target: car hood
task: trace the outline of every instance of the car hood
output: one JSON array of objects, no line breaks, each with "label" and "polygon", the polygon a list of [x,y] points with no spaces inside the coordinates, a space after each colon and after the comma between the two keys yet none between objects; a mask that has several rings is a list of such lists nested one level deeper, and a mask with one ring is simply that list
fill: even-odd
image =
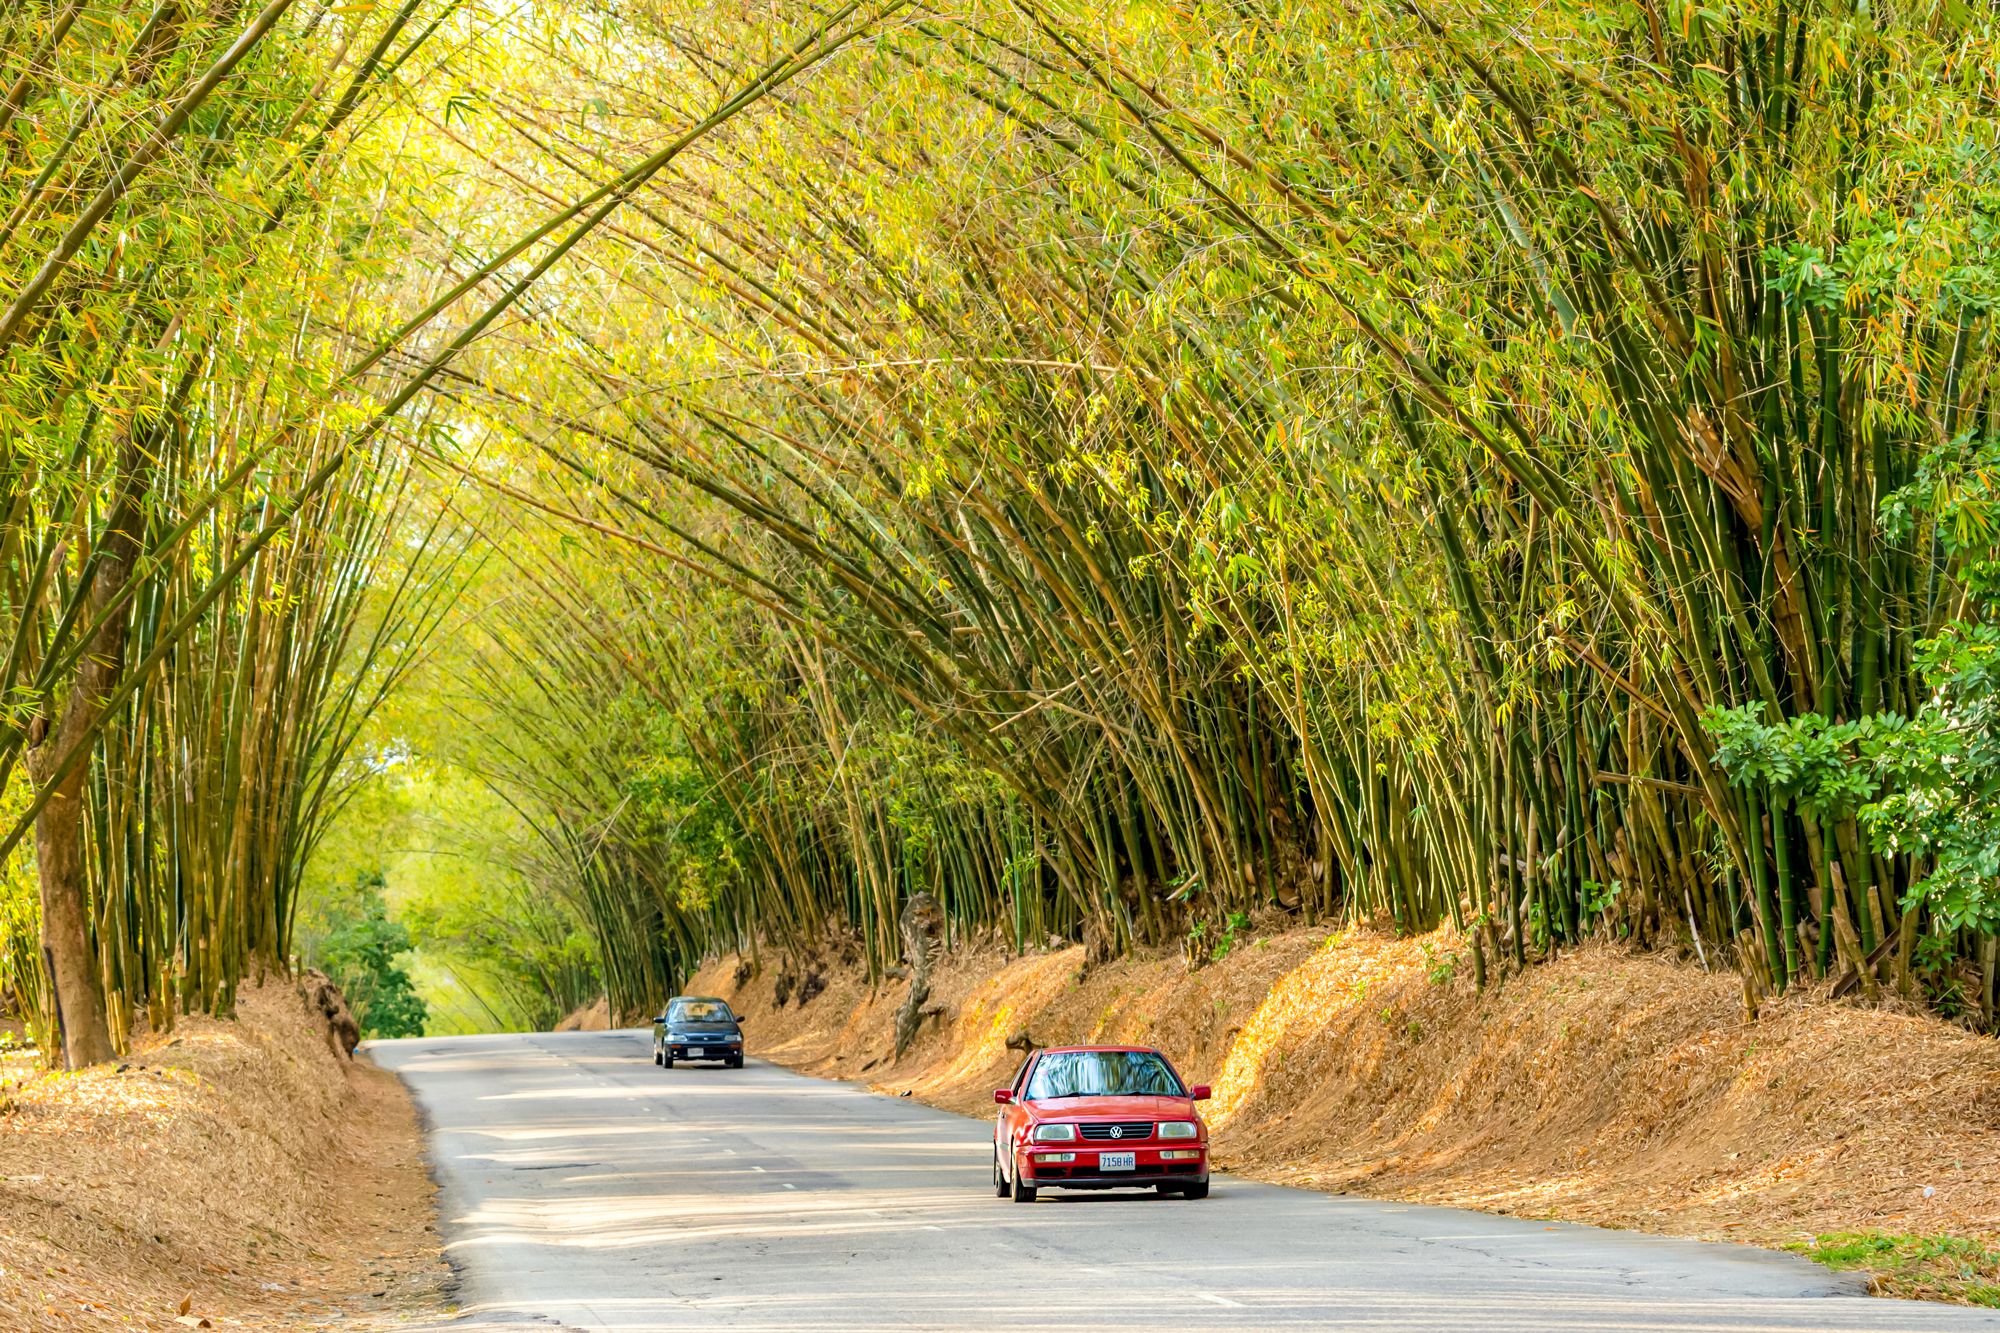
[{"label": "car hood", "polygon": [[1184,1119],[1193,1117],[1193,1102],[1190,1098],[1152,1095],[1118,1095],[1051,1099],[1033,1101],[1026,1103],[1039,1119]]},{"label": "car hood", "polygon": [[674,1022],[668,1025],[670,1032],[684,1034],[722,1034],[727,1035],[736,1034],[739,1030],[736,1024],[725,1022],[698,1022],[694,1023]]}]

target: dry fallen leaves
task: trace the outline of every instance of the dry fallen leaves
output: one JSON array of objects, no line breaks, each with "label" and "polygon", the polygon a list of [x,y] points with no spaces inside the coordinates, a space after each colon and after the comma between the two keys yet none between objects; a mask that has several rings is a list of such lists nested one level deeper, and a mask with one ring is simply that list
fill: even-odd
[{"label": "dry fallen leaves", "polygon": [[183,1017],[168,1038],[140,1034],[127,1061],[72,1075],[37,1077],[16,1091],[20,1112],[0,1120],[0,1255],[0,1330],[111,1329],[176,1320],[181,1326],[295,1330],[315,1298],[340,1303],[350,1328],[401,1323],[400,1312],[434,1310],[448,1274],[439,1256],[415,1115],[395,1078],[365,1062],[337,1058],[290,983],[277,981],[241,992],[237,1022]]},{"label": "dry fallen leaves", "polygon": [[1464,966],[1440,965],[1467,946],[1446,929],[1424,938],[1306,929],[1267,936],[1194,973],[1176,955],[1120,960],[1086,971],[1081,948],[1016,957],[994,947],[966,951],[941,967],[933,989],[945,1010],[900,1063],[891,1060],[889,1017],[904,995],[895,983],[870,992],[860,974],[831,967],[828,991],[808,1006],[774,1006],[772,968],[737,985],[734,955],[706,965],[688,988],[725,997],[753,1017],[758,1053],[817,1074],[863,1080],[962,1112],[991,1114],[990,1090],[1009,1081],[1022,1056],[1005,1042],[1025,1028],[1040,1042],[1131,1041],[1159,1045],[1191,1081],[1213,1083],[1216,1159],[1229,1170],[1316,1188],[1673,1233],[1781,1244],[1805,1232],[1881,1229],[1992,1238],[2000,1230],[2000,1045],[1931,1017],[1795,994],[1746,1024],[1733,978],[1603,944],[1579,948],[1479,993]]}]

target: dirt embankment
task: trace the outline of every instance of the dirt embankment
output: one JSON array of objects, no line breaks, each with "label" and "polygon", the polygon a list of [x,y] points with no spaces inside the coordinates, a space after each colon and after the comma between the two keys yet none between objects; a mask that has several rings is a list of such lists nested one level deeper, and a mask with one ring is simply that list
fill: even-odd
[{"label": "dirt embankment", "polygon": [[70,1075],[33,1075],[19,1060],[6,1065],[0,1092],[0,1327],[11,1329],[378,1328],[443,1310],[450,1274],[441,1259],[417,1116],[397,1080],[362,1057],[352,1062],[334,1053],[322,1019],[293,985],[275,982],[242,994],[236,1022],[186,1018],[164,1037],[138,1037],[129,1060]]},{"label": "dirt embankment", "polygon": [[573,1010],[558,1022],[554,1030],[558,1032],[583,1031],[607,1031],[612,1027],[607,998],[601,996],[592,1003]]},{"label": "dirt embankment", "polygon": [[[960,953],[938,968],[933,1015],[902,1062],[891,1061],[891,1021],[905,986],[892,980],[871,992],[855,970],[827,966],[828,989],[805,1006],[775,1004],[776,967],[754,973],[731,956],[704,967],[687,989],[726,997],[745,1014],[752,1051],[815,1074],[860,1080],[961,1112],[989,1115],[991,1089],[1009,1082],[1021,1056],[1006,1043],[1026,1032],[1039,1044],[1128,1040],[1163,1048],[1191,1080],[1215,1085],[1210,1111],[1219,1166],[1267,1180],[1381,1197],[1780,1246],[1858,1230],[1970,1238],[1975,1269],[1991,1265],[2000,1225],[2000,1044],[1928,1017],[1795,997],[1746,1022],[1736,979],[1606,946],[1582,948],[1479,993],[1448,932],[1404,941],[1371,932],[1299,930],[1239,945],[1227,958],[1191,973],[1179,957],[1123,960],[1085,971],[1082,948],[1015,958],[995,950]],[[2000,1284],[2000,1273],[1966,1272],[1973,1284]],[[1936,1291],[1916,1279],[1891,1289]]]}]

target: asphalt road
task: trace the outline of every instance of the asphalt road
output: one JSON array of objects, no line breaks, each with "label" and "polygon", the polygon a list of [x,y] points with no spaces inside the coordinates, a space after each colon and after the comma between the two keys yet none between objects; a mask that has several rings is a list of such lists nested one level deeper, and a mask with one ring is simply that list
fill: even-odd
[{"label": "asphalt road", "polygon": [[373,1057],[409,1082],[429,1120],[447,1253],[461,1274],[463,1316],[448,1328],[701,1329],[1072,1329],[1305,1327],[1429,1333],[1538,1333],[1542,1330],[2000,1330],[2000,1313],[1866,1298],[1849,1279],[1788,1255],[1442,1209],[1371,1202],[1218,1177],[1207,1201],[1160,1200],[1148,1194],[1047,1194],[1030,1206],[992,1197],[987,1124],[754,1062],[744,1069],[651,1065],[648,1035],[621,1031],[371,1042]]}]

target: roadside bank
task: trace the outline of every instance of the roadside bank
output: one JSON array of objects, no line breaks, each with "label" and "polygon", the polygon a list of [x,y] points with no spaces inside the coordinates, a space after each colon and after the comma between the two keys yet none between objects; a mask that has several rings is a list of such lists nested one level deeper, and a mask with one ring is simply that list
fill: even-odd
[{"label": "roadside bank", "polygon": [[444,1310],[451,1277],[440,1256],[433,1199],[416,1112],[399,1081],[362,1055],[351,1061],[335,1052],[324,1022],[289,981],[244,990],[233,1022],[187,1016],[167,1035],[137,1035],[130,1058],[73,1074],[35,1073],[20,1059],[8,1063],[0,1093],[0,1327],[25,1330],[117,1328],[385,1329]]},{"label": "roadside bank", "polygon": [[1377,932],[1302,929],[1236,943],[1224,958],[1192,971],[1180,955],[1124,959],[1086,968],[1082,947],[1013,957],[998,948],[960,949],[937,966],[927,1018],[902,1060],[893,1058],[893,1017],[907,986],[894,978],[871,988],[857,966],[830,959],[757,968],[732,955],[705,965],[686,989],[725,997],[745,1015],[752,1052],[814,1075],[847,1079],[965,1113],[991,1114],[990,1090],[1009,1081],[1027,1043],[1126,1041],[1160,1046],[1191,1080],[1210,1083],[1217,1166],[1252,1178],[1360,1195],[1787,1248],[1877,1273],[1886,1292],[2000,1304],[2000,1044],[1924,1015],[1794,995],[1747,1020],[1735,977],[1603,944],[1580,948],[1479,992],[1450,932],[1403,940]]}]

